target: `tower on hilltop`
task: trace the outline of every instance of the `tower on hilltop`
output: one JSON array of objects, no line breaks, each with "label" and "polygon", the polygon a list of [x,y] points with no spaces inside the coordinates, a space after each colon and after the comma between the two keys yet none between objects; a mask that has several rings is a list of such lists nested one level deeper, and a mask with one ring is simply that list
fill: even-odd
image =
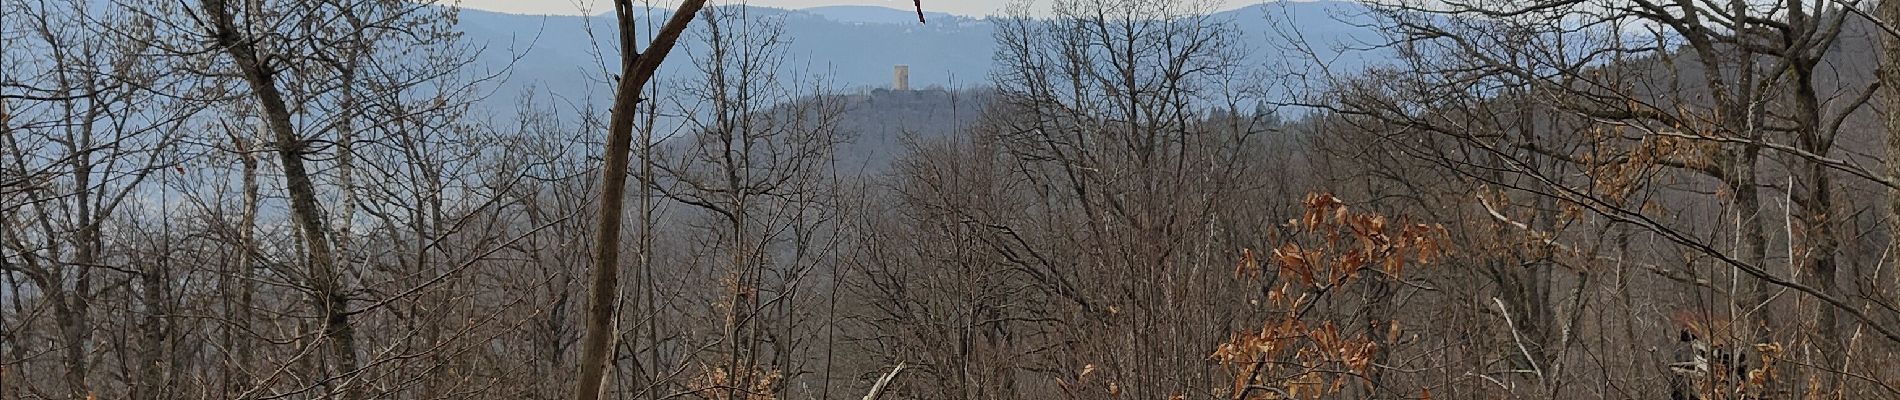
[{"label": "tower on hilltop", "polygon": [[902,91],[909,91],[909,66],[907,65],[899,64],[894,66],[893,74],[894,74],[893,90]]}]

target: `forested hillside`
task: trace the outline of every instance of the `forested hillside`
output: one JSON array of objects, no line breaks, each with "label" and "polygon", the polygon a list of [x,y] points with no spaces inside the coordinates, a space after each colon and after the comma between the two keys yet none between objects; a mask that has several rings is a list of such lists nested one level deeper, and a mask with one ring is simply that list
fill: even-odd
[{"label": "forested hillside", "polygon": [[[612,3],[597,17],[518,16],[395,0],[212,0],[133,2],[0,0],[0,398],[11,399],[1801,399],[1900,399],[1900,113],[1900,3],[1854,0],[1763,2],[1705,0],[1272,2],[1225,10],[1214,1],[1068,0],[1022,3],[986,19],[930,12],[933,0],[905,9],[839,6],[787,11],[732,2]],[[911,65],[910,88],[893,81],[893,64]]]}]

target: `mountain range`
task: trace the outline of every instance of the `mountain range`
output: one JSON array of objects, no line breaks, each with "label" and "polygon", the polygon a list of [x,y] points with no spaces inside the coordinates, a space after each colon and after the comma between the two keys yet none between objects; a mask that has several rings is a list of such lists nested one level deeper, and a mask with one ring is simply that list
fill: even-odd
[{"label": "mountain range", "polygon": [[[782,23],[785,60],[778,66],[781,76],[823,77],[839,90],[854,91],[891,86],[893,65],[909,65],[912,88],[961,88],[985,86],[994,65],[995,33],[1000,17],[977,18],[928,12],[928,23],[919,24],[914,11],[871,6],[832,6],[793,10],[744,6],[746,16]],[[615,63],[614,18],[606,14],[591,17],[523,15],[464,9],[458,19],[467,43],[481,49],[478,63],[494,72],[506,71],[488,102],[505,108],[525,91],[534,90],[570,99],[604,99],[611,94],[605,78]],[[1377,33],[1366,26],[1361,6],[1350,2],[1318,1],[1314,2],[1274,2],[1214,13],[1211,19],[1233,24],[1248,63],[1270,69],[1296,65],[1307,59],[1283,48],[1289,34],[1298,36],[1322,52],[1377,40]],[[704,24],[697,22],[659,72],[661,82],[686,76],[694,67],[690,59],[705,54]],[[1363,52],[1347,52],[1331,62],[1334,69],[1356,69],[1374,56]],[[655,9],[637,13],[643,26],[655,25],[671,11]]]}]

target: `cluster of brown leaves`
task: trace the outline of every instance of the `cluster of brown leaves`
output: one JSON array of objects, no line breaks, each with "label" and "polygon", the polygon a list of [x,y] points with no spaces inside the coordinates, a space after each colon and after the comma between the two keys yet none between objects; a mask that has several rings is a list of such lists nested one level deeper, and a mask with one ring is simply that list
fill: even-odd
[{"label": "cluster of brown leaves", "polygon": [[[1677,324],[1695,336],[1706,348],[1707,372],[1696,377],[1699,381],[1693,385],[1702,399],[1754,398],[1748,394],[1762,391],[1779,376],[1777,364],[1786,357],[1783,345],[1778,342],[1753,343],[1755,362],[1741,365],[1736,364],[1746,363],[1745,358],[1736,358],[1732,352],[1739,352],[1742,348],[1731,343],[1732,331],[1746,324],[1737,324],[1730,319],[1705,313],[1684,311],[1674,313],[1669,317]],[[1746,369],[1740,376],[1733,376],[1727,371],[1740,371]],[[1825,385],[1808,385],[1812,388]]]},{"label": "cluster of brown leaves", "polygon": [[[1759,397],[1778,376],[1776,364],[1784,357],[1784,351],[1780,343],[1771,342],[1754,344],[1755,354],[1761,357],[1759,366],[1751,368],[1746,365],[1734,365],[1744,360],[1727,357],[1713,357],[1709,360],[1708,373],[1695,377],[1700,381],[1693,385],[1700,398],[1712,400],[1733,399],[1754,399]],[[1808,386],[1811,391],[1827,387],[1811,381]],[[1719,355],[1729,355],[1725,346],[1711,351]],[[1818,392],[1808,393],[1805,398],[1827,398]],[[1728,371],[1737,371],[1739,367],[1746,372],[1739,376],[1732,376]]]},{"label": "cluster of brown leaves", "polygon": [[687,387],[694,393],[715,393],[737,386],[745,386],[739,388],[743,400],[775,400],[776,386],[780,383],[782,376],[778,370],[763,370],[755,367],[745,373],[749,374],[749,385],[739,381],[723,367],[702,366],[700,372],[687,381]]},{"label": "cluster of brown leaves", "polygon": [[[1304,202],[1306,211],[1302,219],[1288,222],[1288,227],[1298,235],[1319,238],[1321,243],[1303,245],[1297,240],[1275,239],[1282,243],[1271,251],[1271,261],[1276,267],[1282,281],[1297,281],[1306,286],[1324,287],[1342,285],[1356,279],[1369,268],[1376,268],[1394,279],[1401,277],[1408,263],[1429,264],[1442,257],[1447,251],[1443,239],[1447,230],[1441,225],[1395,223],[1385,216],[1371,213],[1354,213],[1342,202],[1330,194],[1309,194]],[[1256,255],[1249,249],[1244,249],[1235,275],[1255,277],[1264,271]]]},{"label": "cluster of brown leaves", "polygon": [[[1685,134],[1642,134],[1633,146],[1626,148],[1602,144],[1615,143],[1628,139],[1631,128],[1623,126],[1599,126],[1587,131],[1595,145],[1578,157],[1588,168],[1588,174],[1595,192],[1603,194],[1605,198],[1620,202],[1638,189],[1641,178],[1663,163],[1701,169],[1710,168],[1717,150],[1714,141],[1690,138]],[[1690,132],[1693,127],[1673,126],[1659,132]]]},{"label": "cluster of brown leaves", "polygon": [[1378,346],[1363,335],[1343,336],[1336,324],[1329,321],[1310,326],[1294,317],[1265,324],[1258,332],[1238,333],[1214,352],[1212,358],[1222,363],[1241,367],[1234,385],[1235,399],[1313,398],[1343,390],[1351,374],[1335,373],[1329,371],[1349,371],[1353,374],[1363,374],[1371,368]]},{"label": "cluster of brown leaves", "polygon": [[[1445,227],[1435,225],[1398,223],[1381,214],[1353,212],[1347,204],[1330,194],[1318,193],[1306,196],[1304,216],[1287,224],[1294,237],[1273,239],[1278,242],[1264,263],[1274,266],[1280,285],[1268,291],[1267,305],[1281,317],[1264,322],[1258,331],[1240,332],[1214,350],[1211,359],[1237,369],[1232,395],[1233,399],[1313,399],[1343,390],[1351,378],[1365,375],[1372,367],[1380,347],[1365,334],[1347,335],[1332,321],[1310,322],[1302,319],[1303,310],[1332,289],[1365,279],[1400,279],[1408,265],[1427,265],[1442,259],[1447,252]],[[1242,249],[1235,276],[1250,279],[1266,274],[1262,258],[1250,249]],[[1369,278],[1364,273],[1372,269],[1383,273]],[[1398,331],[1395,323],[1391,325],[1393,334]]]}]

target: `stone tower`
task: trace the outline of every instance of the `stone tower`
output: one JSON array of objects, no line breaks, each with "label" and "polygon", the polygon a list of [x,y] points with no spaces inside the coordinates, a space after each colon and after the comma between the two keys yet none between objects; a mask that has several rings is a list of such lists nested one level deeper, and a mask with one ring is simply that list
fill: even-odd
[{"label": "stone tower", "polygon": [[893,74],[894,74],[893,90],[901,91],[905,91],[909,90],[909,66],[900,64],[894,66]]}]

